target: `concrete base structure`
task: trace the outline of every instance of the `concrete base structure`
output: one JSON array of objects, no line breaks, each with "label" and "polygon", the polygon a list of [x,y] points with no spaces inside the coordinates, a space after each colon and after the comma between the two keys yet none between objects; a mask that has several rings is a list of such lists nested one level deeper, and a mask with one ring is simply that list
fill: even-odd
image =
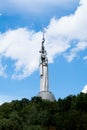
[{"label": "concrete base structure", "polygon": [[53,92],[47,91],[40,91],[38,95],[37,96],[42,98],[42,99],[51,101],[55,101],[55,98],[53,94],[51,93]]}]

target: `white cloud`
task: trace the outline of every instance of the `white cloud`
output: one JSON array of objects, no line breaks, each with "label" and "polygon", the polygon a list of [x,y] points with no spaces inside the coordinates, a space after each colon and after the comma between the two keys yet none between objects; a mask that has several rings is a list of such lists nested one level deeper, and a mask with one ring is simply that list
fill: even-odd
[{"label": "white cloud", "polygon": [[[87,2],[86,0],[82,0],[80,1],[80,5],[77,9],[76,12],[72,15],[63,17],[59,19],[57,19],[53,18],[47,28],[47,34],[49,39],[49,36],[54,39],[58,41],[56,42],[60,42],[59,39],[60,38],[62,42],[63,40],[64,45],[66,45],[70,47],[71,47],[68,54],[67,51],[64,55],[67,59],[69,62],[73,60],[77,55],[77,52],[82,51],[86,49],[87,49],[87,19],[86,15],[87,9]],[[65,44],[64,42],[65,39]],[[78,42],[75,42],[76,41]]]},{"label": "white cloud", "polygon": [[8,96],[0,95],[0,105],[1,105],[6,102],[10,102],[12,99]]},{"label": "white cloud", "polygon": [[2,64],[0,64],[0,76],[5,77],[6,79],[7,75],[5,72],[7,66],[2,66]]},{"label": "white cloud", "polygon": [[85,60],[87,60],[87,56],[86,56],[82,58]]},{"label": "white cloud", "polygon": [[74,0],[76,1],[70,0],[57,0],[59,1],[55,0],[33,0],[35,1],[29,0],[1,0],[0,3],[0,8],[2,11],[6,11],[8,12],[9,10],[9,13],[17,12],[18,14],[18,12],[23,13],[25,12],[28,13],[41,14],[39,13],[43,14],[41,13],[47,13],[51,10],[55,8],[58,9],[58,6],[59,8],[61,5],[61,9],[63,7],[67,9],[69,7],[73,8],[72,7],[72,5],[73,5],[80,0]]},{"label": "white cloud", "polygon": [[39,52],[41,39],[41,32],[37,33],[33,32],[35,31],[30,31],[24,28],[19,28],[21,29],[13,30],[8,31],[0,36],[0,43],[1,49],[0,47],[0,52],[2,55],[2,59],[3,57],[3,56],[7,58],[11,58],[10,59],[15,61],[14,68],[15,66],[14,72],[15,70],[15,74],[12,75],[12,78],[17,78],[21,79],[24,78],[29,75],[34,71],[37,69],[38,65]]},{"label": "white cloud", "polygon": [[83,93],[87,93],[87,85],[85,85],[82,91]]},{"label": "white cloud", "polygon": [[[78,52],[83,51],[87,48],[87,19],[86,15],[87,9],[87,1],[85,0],[81,0],[80,3],[81,5],[77,8],[76,12],[72,15],[63,17],[59,19],[53,18],[48,26],[45,28],[46,46],[48,53],[49,63],[53,62],[55,57],[59,54],[65,55],[65,56],[68,61],[72,61],[77,55]],[[15,61],[14,68],[14,74],[12,75],[12,79],[13,78],[21,79],[26,77],[33,73],[36,69],[37,70],[39,63],[38,64],[39,58],[39,53],[38,53],[40,49],[42,36],[42,32],[36,32],[32,30],[29,30],[25,28],[21,28],[14,30],[10,30],[2,34],[0,34],[0,51],[1,57],[2,59],[4,55],[5,58],[9,58],[14,61]],[[68,51],[70,53],[67,53],[67,49]]]},{"label": "white cloud", "polygon": [[87,49],[87,42],[80,42],[76,45],[77,46],[71,49],[69,54],[65,54],[65,58],[70,62],[77,56],[77,53],[86,49]]},{"label": "white cloud", "polygon": [[22,98],[23,97],[19,97],[13,96],[15,97],[11,96],[5,95],[0,95],[0,105],[2,105],[4,103],[8,103],[12,101],[13,100],[21,100]]}]

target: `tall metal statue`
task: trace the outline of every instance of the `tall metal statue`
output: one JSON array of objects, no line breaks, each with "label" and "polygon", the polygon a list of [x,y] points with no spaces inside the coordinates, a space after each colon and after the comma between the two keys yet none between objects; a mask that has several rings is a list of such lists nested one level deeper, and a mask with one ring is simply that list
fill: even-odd
[{"label": "tall metal statue", "polygon": [[40,71],[40,91],[38,95],[40,97],[43,99],[51,101],[54,101],[55,99],[54,94],[53,96],[52,92],[49,91],[49,87],[48,72],[48,62],[47,53],[44,46],[45,38],[44,39],[44,34],[43,32],[43,37],[41,46],[40,57],[40,61],[39,65]]},{"label": "tall metal statue", "polygon": [[44,46],[45,38],[44,39],[44,34],[43,32],[43,37],[41,49],[40,54],[41,52],[40,61],[40,65],[39,63],[40,69],[40,91],[48,91],[48,62],[47,53]]}]

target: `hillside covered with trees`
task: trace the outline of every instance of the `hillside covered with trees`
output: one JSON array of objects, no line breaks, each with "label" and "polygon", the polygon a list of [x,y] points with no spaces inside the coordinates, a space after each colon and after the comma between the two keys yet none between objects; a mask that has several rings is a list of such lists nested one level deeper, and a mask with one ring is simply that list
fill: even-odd
[{"label": "hillside covered with trees", "polygon": [[38,97],[34,97],[30,100],[29,100],[25,98],[19,101],[17,100],[13,101],[10,103],[5,103],[0,106],[0,130],[87,130],[87,94],[86,94],[81,93],[76,96],[71,95],[66,97],[67,98],[61,99],[61,98],[54,102],[45,101]]}]

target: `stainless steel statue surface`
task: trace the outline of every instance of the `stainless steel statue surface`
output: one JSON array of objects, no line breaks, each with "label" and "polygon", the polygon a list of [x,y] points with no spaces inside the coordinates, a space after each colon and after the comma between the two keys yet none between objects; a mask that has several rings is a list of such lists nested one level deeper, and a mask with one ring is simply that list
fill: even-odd
[{"label": "stainless steel statue surface", "polygon": [[40,71],[40,91],[48,91],[48,86],[49,88],[48,83],[48,62],[47,53],[44,46],[45,38],[44,40],[44,35],[43,33],[43,37],[41,49],[40,54],[41,52],[40,61],[40,65],[39,63]]},{"label": "stainless steel statue surface", "polygon": [[48,71],[48,62],[47,53],[44,46],[45,38],[44,39],[44,34],[43,32],[43,37],[42,42],[40,54],[40,61],[39,65],[40,71],[40,91],[38,95],[40,97],[43,99],[51,101],[54,101],[55,99],[54,94],[53,96],[52,92],[49,91],[49,86]]}]

